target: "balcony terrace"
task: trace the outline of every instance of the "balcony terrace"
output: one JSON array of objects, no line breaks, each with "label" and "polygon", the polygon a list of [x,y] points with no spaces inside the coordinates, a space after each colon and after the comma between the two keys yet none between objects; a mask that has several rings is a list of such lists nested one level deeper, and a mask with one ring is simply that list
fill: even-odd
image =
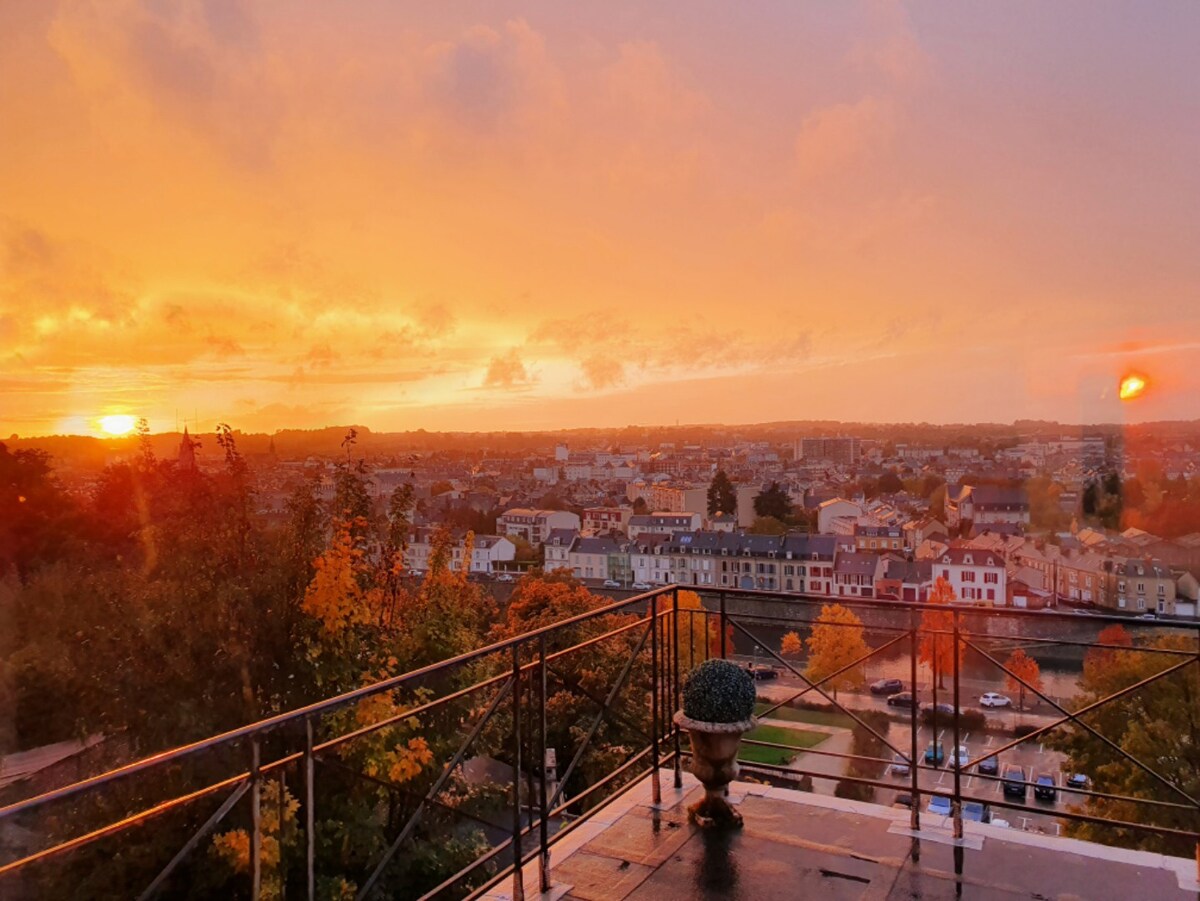
[{"label": "balcony terrace", "polygon": [[[829,599],[730,590],[703,595],[703,607],[686,608],[674,586],[619,601],[451,659],[29,796],[12,785],[0,799],[0,892],[6,900],[57,896],[69,887],[75,897],[193,897],[209,860],[204,848],[221,829],[242,828],[248,841],[247,869],[236,896],[316,898],[322,879],[336,878],[359,898],[563,897],[576,899],[793,897],[808,890],[830,898],[1190,897],[1196,894],[1200,809],[1190,784],[1158,772],[1165,759],[1143,760],[1102,733],[1094,713],[1176,679],[1187,692],[1200,670],[1196,625],[1118,621],[1152,635],[1180,634],[1178,642],[1121,649],[1162,661],[1151,673],[1081,707],[1048,693],[998,659],[1001,648],[1092,650],[1109,617],[844,599],[861,617],[866,651],[813,682],[795,661],[775,652],[780,629],[808,631]],[[688,823],[684,809],[696,787],[686,770],[689,741],[672,723],[687,669],[709,655],[734,656],[735,645],[773,663],[777,675],[760,694],[760,719],[775,728],[744,739],[743,777],[730,794],[747,819],[740,833],[703,834]],[[840,675],[887,662],[918,686],[920,646],[928,641],[957,644],[944,690],[932,678],[930,714],[835,690]],[[1063,784],[1062,760],[1041,739],[1065,728],[1087,737],[1140,777],[1138,794]],[[1022,686],[1041,706],[1035,716],[969,725],[961,660],[968,657]],[[371,740],[400,743],[416,736],[427,742],[432,759],[408,780],[356,766],[354,749]],[[469,831],[479,850],[463,866],[418,881],[404,865],[417,852],[461,839]],[[336,857],[322,818],[353,796],[372,805],[374,834],[343,839]],[[291,853],[271,856],[271,800],[292,795],[298,811]],[[1126,846],[1150,836],[1178,853],[1171,856],[1073,840],[1057,834],[1068,823],[1084,823]],[[1000,790],[1005,779],[977,771],[987,758],[1023,761],[1031,761],[1015,798]],[[1054,803],[1027,800],[1036,766],[1058,768]],[[973,747],[964,766],[942,769],[919,752],[929,746]],[[911,810],[888,806],[898,789],[912,799]],[[992,822],[971,822],[970,810],[989,811]],[[926,809],[938,797],[949,816]],[[838,797],[857,793],[883,803]]]}]

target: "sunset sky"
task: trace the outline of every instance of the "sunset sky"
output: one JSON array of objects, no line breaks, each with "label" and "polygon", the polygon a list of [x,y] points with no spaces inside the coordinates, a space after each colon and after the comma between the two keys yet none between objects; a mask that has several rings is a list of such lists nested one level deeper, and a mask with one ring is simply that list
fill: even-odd
[{"label": "sunset sky", "polygon": [[[96,433],[103,414],[145,415],[155,431],[174,427],[177,415],[252,431],[358,423],[382,430],[531,428],[824,418],[889,421],[1137,420],[1200,417],[1200,2],[813,3],[321,2],[5,0],[0,5],[0,434]],[[1145,397],[1121,406],[1117,382],[1131,367],[1149,375]]]}]

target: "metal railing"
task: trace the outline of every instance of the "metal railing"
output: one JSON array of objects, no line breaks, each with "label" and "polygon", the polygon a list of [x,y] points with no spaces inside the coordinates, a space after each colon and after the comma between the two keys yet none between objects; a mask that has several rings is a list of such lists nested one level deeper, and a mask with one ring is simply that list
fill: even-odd
[{"label": "metal railing", "polygon": [[[536,859],[543,891],[550,887],[552,847],[596,810],[649,774],[655,803],[661,801],[661,770],[667,768],[679,788],[683,758],[689,753],[672,719],[687,671],[704,658],[731,655],[730,641],[749,640],[797,683],[760,712],[765,717],[814,694],[892,757],[808,748],[800,764],[746,763],[755,774],[791,779],[813,777],[894,790],[878,770],[899,760],[908,765],[912,832],[920,833],[922,795],[949,796],[954,835],[961,838],[964,803],[1042,814],[1047,810],[1003,796],[970,794],[961,783],[968,769],[1061,727],[1079,728],[1150,778],[1171,800],[1074,789],[1078,797],[1127,802],[1147,813],[1143,822],[1108,819],[1075,808],[1055,809],[1054,817],[1193,842],[1200,861],[1200,800],[1083,720],[1101,707],[1193,666],[1200,675],[1200,643],[1186,650],[1140,647],[1118,649],[1162,655],[1169,662],[1159,671],[1073,712],[991,654],[989,621],[1016,619],[1025,643],[1090,649],[1098,643],[1043,634],[1063,626],[1143,625],[1127,618],[1065,614],[841,597],[810,597],[755,590],[665,586],[447,660],[112,769],[95,776],[0,807],[0,833],[11,824],[24,835],[26,848],[0,860],[0,885],[36,885],[40,868],[54,867],[68,855],[110,855],[115,843],[138,842],[146,825],[171,821],[181,840],[173,853],[138,857],[125,878],[144,883],[125,887],[143,898],[163,897],[198,864],[198,848],[225,821],[245,823],[249,840],[248,894],[257,900],[263,889],[263,790],[274,779],[281,805],[287,783],[298,785],[304,853],[275,865],[280,887],[313,898],[322,875],[317,854],[318,814],[356,784],[379,792],[379,848],[351,874],[360,899],[380,895],[403,850],[422,840],[421,824],[437,817],[439,834],[468,822],[487,838],[487,850],[435,885],[422,888],[420,897],[461,897],[513,877],[513,898],[523,898],[522,866]],[[971,653],[1057,712],[1051,721],[960,765],[962,659]],[[763,628],[809,629],[817,624],[820,606],[835,602],[858,611],[877,646],[818,680],[773,648]],[[889,653],[906,653],[913,701],[903,719],[909,726],[908,742],[896,742],[831,690],[839,677]],[[934,761],[930,766],[917,755],[922,713],[916,700],[921,638],[951,642],[952,713],[940,721],[950,729],[955,758],[950,789],[922,787],[920,776],[938,770],[939,714],[936,677],[932,678]],[[441,753],[417,780],[399,781],[347,765],[347,751],[385,730],[417,730]],[[473,753],[503,762],[510,774],[502,801],[483,812],[451,801],[450,791]],[[548,762],[548,702],[552,694],[587,708],[556,749],[571,757],[561,773]],[[347,715],[378,695],[392,700],[389,714],[363,724]],[[602,652],[613,670],[606,685],[587,684],[594,674],[587,666]],[[809,757],[845,761],[849,771],[836,775],[804,766]],[[1153,810],[1184,811],[1191,829],[1155,823]],[[703,596],[703,608],[679,608],[678,595],[685,588]],[[798,753],[791,745],[746,738],[745,745]],[[949,628],[929,628],[922,620],[928,611],[950,618]],[[1200,640],[1200,625],[1155,623],[1155,627],[1181,629]],[[1015,780],[973,772],[985,786]],[[609,760],[608,771],[596,771],[595,760]],[[438,726],[413,726],[428,717]]]}]

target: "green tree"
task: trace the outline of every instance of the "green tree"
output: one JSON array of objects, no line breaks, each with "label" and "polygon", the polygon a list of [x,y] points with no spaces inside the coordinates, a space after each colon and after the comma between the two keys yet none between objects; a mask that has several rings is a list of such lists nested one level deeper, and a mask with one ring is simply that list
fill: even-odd
[{"label": "green tree", "polygon": [[[1200,734],[1200,671],[1193,665],[1107,703],[1086,716],[1089,725],[1194,798],[1200,793],[1200,748],[1195,737]],[[1046,744],[1068,754],[1068,771],[1089,774],[1094,792],[1178,803],[1182,798],[1084,729],[1056,730],[1046,737]],[[1176,663],[1180,658],[1114,644],[1086,663],[1079,694],[1067,704],[1070,709],[1078,709],[1154,675]],[[1067,834],[1087,840],[1181,856],[1191,856],[1195,845],[1185,837],[1155,835],[1097,824],[1069,822],[1063,826]],[[1089,796],[1083,803],[1083,812],[1099,817],[1187,830],[1194,829],[1194,813],[1187,809],[1149,806],[1135,802]],[[1196,652],[1196,641],[1189,637],[1173,636],[1152,639],[1144,647],[1151,650]]]},{"label": "green tree", "polygon": [[788,519],[792,512],[792,506],[791,499],[786,490],[777,482],[773,482],[754,497],[754,509],[757,516],[762,517],[772,517],[782,522]]},{"label": "green tree", "polygon": [[787,525],[777,518],[770,516],[758,516],[754,521],[747,531],[752,534],[771,535],[781,535],[787,532]]},{"label": "green tree", "polygon": [[707,493],[707,512],[710,517],[718,513],[735,514],[737,509],[737,498],[735,486],[722,468],[715,473]]}]

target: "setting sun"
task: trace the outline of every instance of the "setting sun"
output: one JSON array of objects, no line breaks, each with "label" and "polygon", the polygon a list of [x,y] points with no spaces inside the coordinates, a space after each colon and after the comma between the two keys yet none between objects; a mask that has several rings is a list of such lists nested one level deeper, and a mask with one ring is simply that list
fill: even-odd
[{"label": "setting sun", "polygon": [[99,422],[102,429],[107,434],[116,436],[125,435],[132,431],[135,425],[136,420],[132,415],[124,414],[117,414],[102,417]]},{"label": "setting sun", "polygon": [[1119,394],[1121,400],[1130,400],[1135,399],[1141,396],[1147,387],[1147,381],[1145,377],[1136,373],[1132,373],[1125,376],[1122,380],[1120,385]]}]

